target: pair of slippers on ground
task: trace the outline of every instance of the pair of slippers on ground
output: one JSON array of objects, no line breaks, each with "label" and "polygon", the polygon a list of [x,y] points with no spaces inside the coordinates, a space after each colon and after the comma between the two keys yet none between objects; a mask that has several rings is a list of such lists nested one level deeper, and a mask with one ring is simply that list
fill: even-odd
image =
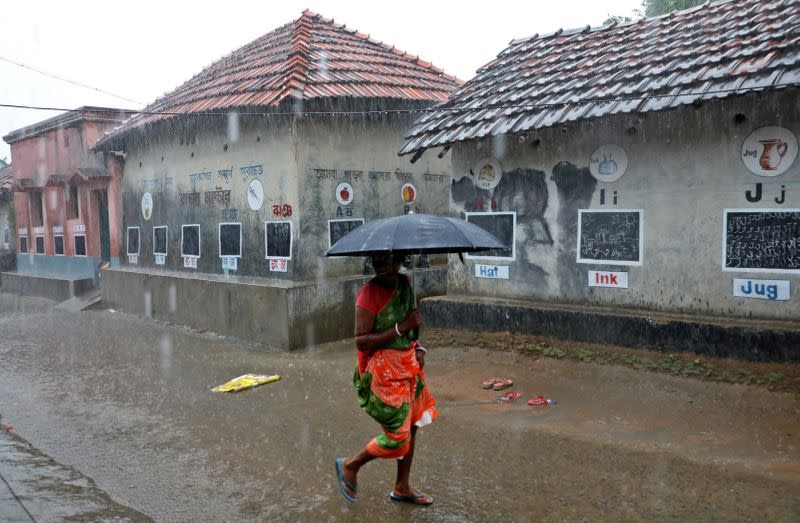
[{"label": "pair of slippers on ground", "polygon": [[[344,458],[337,458],[335,461],[337,477],[339,488],[343,496],[347,501],[355,503],[358,500],[347,491],[348,488],[352,493],[356,494],[356,488],[347,481],[343,475],[343,464]],[[413,495],[404,496],[398,495],[392,490],[389,495],[389,499],[393,501],[408,503],[413,505],[426,506],[432,505],[434,500],[431,496],[416,491]]]},{"label": "pair of slippers on ground", "polygon": [[[550,405],[555,404],[555,400],[545,398],[544,396],[537,396],[528,400],[528,405],[531,406]],[[520,398],[522,393],[515,391],[510,391],[497,398],[497,403],[506,403]]]},{"label": "pair of slippers on ground", "polygon": [[487,379],[483,381],[482,386],[483,389],[491,389],[497,391],[503,390],[512,386],[514,382],[511,379],[499,377],[493,377]]}]

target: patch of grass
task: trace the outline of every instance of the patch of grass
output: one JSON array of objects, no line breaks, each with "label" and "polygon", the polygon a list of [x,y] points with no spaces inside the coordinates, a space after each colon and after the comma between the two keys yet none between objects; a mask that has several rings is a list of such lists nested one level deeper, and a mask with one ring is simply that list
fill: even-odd
[{"label": "patch of grass", "polygon": [[531,335],[500,333],[464,333],[432,329],[431,333],[434,340],[431,345],[459,346],[465,351],[479,347],[490,350],[511,350],[537,358],[543,357],[589,363],[619,365],[640,370],[662,373],[689,378],[722,382],[763,386],[774,390],[800,393],[800,364],[790,363],[777,365],[707,357],[694,357],[686,353],[668,353],[659,347],[634,349],[582,342],[578,343],[567,340],[557,340]]},{"label": "patch of grass", "polygon": [[784,374],[777,372],[771,372],[764,375],[764,379],[767,384],[774,385],[780,384],[785,378]]},{"label": "patch of grass", "polygon": [[559,359],[564,358],[568,353],[564,350],[560,349],[556,347],[549,347],[543,349],[543,356]]},{"label": "patch of grass", "polygon": [[541,353],[545,349],[539,344],[530,343],[522,346],[522,350],[533,353]]}]

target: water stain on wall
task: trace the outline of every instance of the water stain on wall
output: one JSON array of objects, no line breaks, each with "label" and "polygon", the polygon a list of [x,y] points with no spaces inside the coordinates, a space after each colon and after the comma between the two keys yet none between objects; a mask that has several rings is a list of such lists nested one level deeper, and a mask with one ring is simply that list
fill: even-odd
[{"label": "water stain on wall", "polygon": [[543,268],[530,259],[531,245],[551,245],[553,241],[549,225],[544,215],[547,208],[549,194],[544,171],[518,168],[504,173],[497,186],[489,191],[475,186],[471,177],[465,176],[451,184],[451,198],[452,206],[463,217],[465,212],[494,212],[511,211],[516,212],[516,228],[515,232],[516,256],[515,270],[519,271],[520,279],[537,291],[547,289],[546,281],[548,274]]},{"label": "water stain on wall", "polygon": [[561,246],[558,257],[558,278],[562,297],[577,297],[584,296],[588,293],[584,275],[584,268],[576,263],[577,245],[577,231],[578,209],[589,207],[597,182],[590,172],[588,167],[579,168],[568,162],[560,162],[553,167],[551,179],[556,184],[559,207],[557,216],[558,234],[558,241]]}]

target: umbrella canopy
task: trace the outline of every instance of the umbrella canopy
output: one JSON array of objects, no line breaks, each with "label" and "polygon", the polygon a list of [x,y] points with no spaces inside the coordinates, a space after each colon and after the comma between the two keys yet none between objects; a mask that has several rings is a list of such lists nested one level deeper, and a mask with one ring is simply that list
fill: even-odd
[{"label": "umbrella canopy", "polygon": [[409,213],[405,215],[372,221],[359,227],[343,237],[327,251],[326,256],[369,256],[373,254],[389,252],[401,254],[422,254],[478,252],[494,249],[509,248],[486,230],[466,221],[437,215]]}]

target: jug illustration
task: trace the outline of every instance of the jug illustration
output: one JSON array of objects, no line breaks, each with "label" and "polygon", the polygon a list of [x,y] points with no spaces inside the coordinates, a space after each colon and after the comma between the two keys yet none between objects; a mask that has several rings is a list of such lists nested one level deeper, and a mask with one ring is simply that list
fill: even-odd
[{"label": "jug illustration", "polygon": [[613,160],[608,159],[605,154],[603,157],[603,161],[599,162],[598,171],[600,175],[608,176],[612,175],[616,173],[618,168],[617,163]]},{"label": "jug illustration", "polygon": [[788,145],[785,141],[778,139],[770,139],[766,140],[760,140],[759,143],[763,144],[764,148],[759,161],[760,166],[765,170],[775,170],[778,166],[788,150]]}]

